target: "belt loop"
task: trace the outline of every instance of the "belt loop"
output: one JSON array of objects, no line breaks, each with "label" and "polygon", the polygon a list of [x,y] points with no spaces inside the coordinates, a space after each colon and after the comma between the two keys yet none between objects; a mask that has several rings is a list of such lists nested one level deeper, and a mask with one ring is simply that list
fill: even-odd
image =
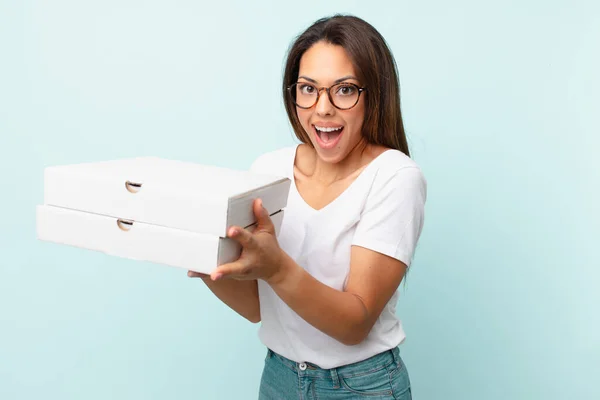
[{"label": "belt loop", "polygon": [[340,387],[340,382],[338,373],[337,368],[331,368],[330,371],[332,381],[334,390],[335,389],[339,389]]},{"label": "belt loop", "polygon": [[399,351],[399,347],[396,347],[390,350],[392,354],[395,365],[399,365],[400,361]]}]

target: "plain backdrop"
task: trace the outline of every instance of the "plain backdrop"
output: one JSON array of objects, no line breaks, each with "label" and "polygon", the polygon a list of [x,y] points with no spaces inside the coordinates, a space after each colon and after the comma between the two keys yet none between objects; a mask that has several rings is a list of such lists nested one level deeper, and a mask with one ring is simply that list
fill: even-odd
[{"label": "plain backdrop", "polygon": [[129,399],[255,399],[266,350],[256,336],[258,326],[247,322],[216,300],[200,281],[187,278],[185,270],[110,257],[103,254],[37,241],[35,233],[35,206],[43,201],[43,170],[45,166],[149,155],[244,169],[261,153],[296,143],[284,112],[280,91],[284,56],[292,39],[316,19],[339,12],[357,15],[372,23],[386,38],[398,62],[404,118],[414,160],[422,167],[429,184],[426,224],[407,283],[402,285],[398,308],[408,336],[400,351],[409,369],[415,400],[599,399],[600,263],[596,242],[600,236],[599,199],[600,5],[597,1],[299,1],[162,1],[0,0],[0,398],[4,400]]}]

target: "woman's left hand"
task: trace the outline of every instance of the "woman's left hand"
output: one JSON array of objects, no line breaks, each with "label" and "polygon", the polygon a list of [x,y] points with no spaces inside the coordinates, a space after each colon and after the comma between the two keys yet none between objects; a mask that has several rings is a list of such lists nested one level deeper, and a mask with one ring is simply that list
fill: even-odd
[{"label": "woman's left hand", "polygon": [[274,226],[267,211],[263,206],[261,199],[256,199],[253,204],[253,210],[257,220],[257,224],[252,231],[237,226],[233,226],[228,229],[228,237],[234,239],[242,245],[242,252],[240,258],[232,263],[224,264],[216,268],[211,274],[211,279],[215,280],[222,279],[252,280],[261,279],[268,281],[280,272],[283,256],[283,252],[280,248],[277,240]]}]

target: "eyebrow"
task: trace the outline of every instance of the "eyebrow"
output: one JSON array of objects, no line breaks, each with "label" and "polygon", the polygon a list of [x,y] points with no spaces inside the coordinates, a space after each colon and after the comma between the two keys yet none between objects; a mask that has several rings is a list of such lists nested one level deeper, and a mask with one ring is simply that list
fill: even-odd
[{"label": "eyebrow", "polygon": [[[333,83],[335,84],[340,83],[346,80],[351,79],[358,80],[357,78],[351,75],[349,75],[338,79]],[[315,80],[306,76],[299,76],[298,79],[302,78],[312,83],[316,84],[319,83]]]}]

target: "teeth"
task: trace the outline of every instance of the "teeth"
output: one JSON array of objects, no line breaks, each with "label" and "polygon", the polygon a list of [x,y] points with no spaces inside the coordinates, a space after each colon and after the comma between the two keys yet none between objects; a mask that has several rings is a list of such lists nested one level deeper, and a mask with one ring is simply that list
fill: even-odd
[{"label": "teeth", "polygon": [[325,132],[332,132],[337,131],[342,129],[342,127],[332,128],[334,127],[321,127],[315,126],[315,127],[318,131]]}]

